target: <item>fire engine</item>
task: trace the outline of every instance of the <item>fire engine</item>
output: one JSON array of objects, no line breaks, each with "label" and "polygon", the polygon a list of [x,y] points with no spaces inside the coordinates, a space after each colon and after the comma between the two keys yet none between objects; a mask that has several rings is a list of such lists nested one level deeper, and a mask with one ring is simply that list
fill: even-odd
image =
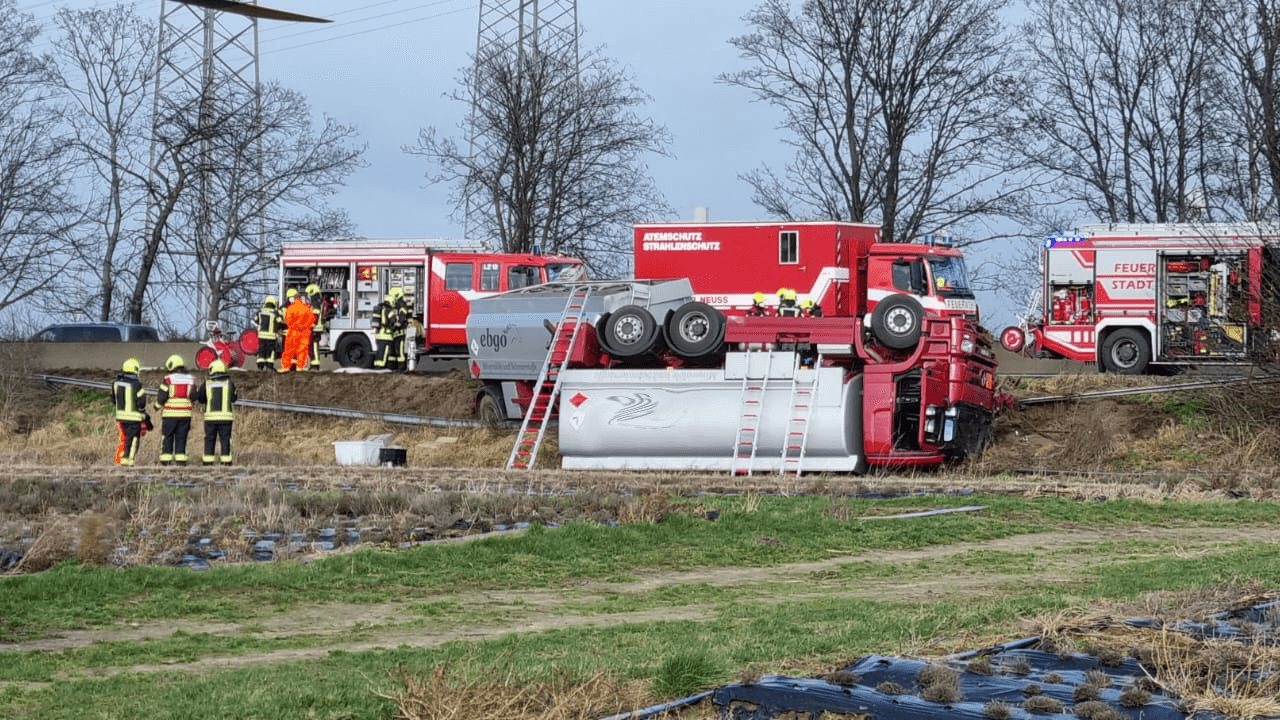
[{"label": "fire engine", "polygon": [[697,299],[730,315],[747,313],[757,291],[771,297],[781,287],[795,289],[799,301],[811,300],[831,315],[848,303],[837,295],[848,288],[850,275],[858,264],[865,264],[865,291],[869,312],[886,296],[905,293],[915,299],[928,314],[940,317],[959,315],[978,321],[978,304],[969,285],[962,251],[951,246],[948,237],[931,235],[912,243],[880,243],[880,226],[847,222],[727,223],[698,222],[673,224],[642,224],[634,226],[634,266],[636,279],[690,278]]},{"label": "fire engine", "polygon": [[1035,313],[1000,333],[1004,348],[1031,356],[1097,362],[1101,371],[1138,375],[1160,364],[1221,363],[1246,362],[1263,356],[1275,360],[1277,286],[1275,280],[1280,231],[1252,225],[1204,224],[1101,224],[1083,226],[1077,236],[1046,238],[1042,256],[1043,284]]},{"label": "fire engine", "polygon": [[394,288],[400,288],[412,307],[411,357],[460,357],[466,354],[465,325],[471,302],[477,298],[571,276],[582,277],[582,262],[575,258],[532,254],[502,254],[485,252],[483,243],[432,239],[363,239],[285,243],[279,256],[278,295],[282,300],[289,288],[302,293],[307,285],[314,283],[320,287],[323,309],[330,316],[320,341],[321,352],[331,354],[342,367],[371,368],[373,361],[374,331],[370,320],[375,307]]},{"label": "fire engine", "polygon": [[[477,413],[488,421],[524,418],[508,467],[531,466],[550,418],[558,417],[559,448],[565,468],[693,469],[734,471],[862,471],[876,465],[927,466],[979,452],[990,442],[993,415],[1004,398],[994,390],[996,362],[990,343],[969,313],[935,314],[924,310],[921,297],[940,297],[930,289],[929,255],[909,252],[890,256],[885,269],[902,277],[903,291],[882,294],[868,290],[868,262],[847,262],[844,272],[829,273],[830,289],[805,293],[823,300],[823,316],[786,316],[725,312],[707,303],[705,270],[698,262],[686,268],[687,278],[583,283],[552,283],[475,300],[467,325],[470,374],[482,382],[476,398]],[[867,243],[848,242],[851,257],[865,257]],[[793,278],[762,275],[753,279],[776,286]],[[659,242],[709,242],[669,237]],[[737,257],[736,264],[749,268],[751,258]],[[880,299],[870,311],[872,294]]]}]

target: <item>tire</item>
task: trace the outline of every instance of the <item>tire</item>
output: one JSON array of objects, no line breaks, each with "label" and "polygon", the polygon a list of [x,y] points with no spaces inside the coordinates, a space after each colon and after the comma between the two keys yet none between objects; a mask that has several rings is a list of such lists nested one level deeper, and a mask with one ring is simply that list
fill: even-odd
[{"label": "tire", "polygon": [[486,388],[477,396],[476,409],[476,417],[485,427],[494,428],[499,428],[503,426],[507,419],[503,402],[500,396],[500,392],[492,388]]},{"label": "tire", "polygon": [[1113,331],[1103,343],[1100,360],[1104,369],[1109,372],[1134,375],[1145,372],[1151,360],[1151,349],[1145,333],[1130,327]]},{"label": "tire", "polygon": [[338,343],[334,356],[339,365],[343,367],[355,367],[368,369],[372,367],[374,358],[372,350],[367,339],[361,335],[346,335]]},{"label": "tire", "polygon": [[665,324],[667,345],[679,355],[687,359],[698,359],[718,352],[723,344],[725,328],[725,320],[723,314],[715,308],[700,302],[689,302],[679,307],[669,315]]},{"label": "tire", "polygon": [[921,337],[922,330],[923,308],[915,298],[901,294],[893,294],[881,300],[876,306],[871,318],[871,329],[874,336],[879,342],[889,348],[901,350],[909,349],[915,346]]},{"label": "tire", "polygon": [[653,354],[658,348],[660,337],[656,321],[646,309],[636,305],[627,305],[612,313],[603,325],[603,334],[606,339],[605,344],[612,350],[614,355],[620,358],[632,358]]}]

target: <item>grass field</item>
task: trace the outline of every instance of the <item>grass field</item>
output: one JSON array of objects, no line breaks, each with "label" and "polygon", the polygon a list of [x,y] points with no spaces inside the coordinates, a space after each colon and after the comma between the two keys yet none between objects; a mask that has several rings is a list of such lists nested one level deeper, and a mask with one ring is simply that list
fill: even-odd
[{"label": "grass field", "polygon": [[[1248,586],[1254,595],[1280,586],[1280,546],[1272,542],[1280,502],[1176,497],[1093,499],[983,495],[865,500],[833,495],[666,498],[661,513],[640,514],[616,528],[584,520],[462,542],[362,549],[311,560],[226,566],[203,572],[157,567],[112,568],[67,561],[45,572],[0,578],[0,718],[294,718],[600,717],[760,673],[819,674],[866,653],[933,657],[1026,636],[1036,620],[1105,611],[1123,616],[1159,611],[1180,596]],[[981,510],[911,518],[890,515],[978,505]],[[504,716],[494,702],[522,710]],[[704,708],[686,711],[686,717],[708,717]]]}]

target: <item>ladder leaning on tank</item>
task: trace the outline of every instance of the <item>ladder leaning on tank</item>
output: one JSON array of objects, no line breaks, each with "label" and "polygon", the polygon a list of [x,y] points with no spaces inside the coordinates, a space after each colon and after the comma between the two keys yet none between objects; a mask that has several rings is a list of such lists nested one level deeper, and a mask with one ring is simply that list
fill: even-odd
[{"label": "ladder leaning on tank", "polygon": [[822,358],[820,353],[815,356],[812,362],[812,380],[807,383],[801,383],[802,356],[797,352],[795,365],[793,369],[790,408],[782,449],[779,474],[784,474],[793,469],[797,478],[801,475],[804,456],[806,450],[809,425],[815,400]]},{"label": "ladder leaning on tank", "polygon": [[591,293],[590,286],[575,286],[571,289],[562,314],[553,331],[547,355],[534,388],[528,409],[522,422],[519,434],[506,463],[506,469],[530,469],[534,464],[560,390],[562,373],[568,365],[574,345],[583,324],[586,302]]},{"label": "ladder leaning on tank", "polygon": [[764,369],[758,378],[752,378],[752,353],[749,348],[744,355],[744,369],[740,400],[740,418],[733,448],[733,460],[731,466],[731,475],[752,475],[755,463],[765,393],[772,363],[773,350],[771,345],[765,354]]}]

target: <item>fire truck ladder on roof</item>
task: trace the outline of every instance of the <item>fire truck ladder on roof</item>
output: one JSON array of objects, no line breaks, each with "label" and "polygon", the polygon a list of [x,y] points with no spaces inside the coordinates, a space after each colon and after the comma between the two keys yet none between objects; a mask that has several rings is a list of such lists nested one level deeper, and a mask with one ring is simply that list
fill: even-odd
[{"label": "fire truck ladder on roof", "polygon": [[571,289],[562,314],[554,329],[547,356],[533,391],[529,407],[523,420],[517,440],[510,454],[506,465],[506,469],[530,469],[534,464],[560,390],[562,372],[568,365],[573,347],[582,326],[586,303],[591,291],[590,286],[574,285]]},{"label": "fire truck ladder on roof", "polygon": [[801,382],[802,356],[797,352],[795,369],[793,369],[790,408],[781,454],[781,463],[779,467],[779,474],[784,474],[793,469],[797,478],[801,475],[804,455],[807,448],[807,436],[815,398],[822,358],[820,353],[815,356],[812,362],[812,379],[806,382]]},{"label": "fire truck ladder on roof", "polygon": [[754,467],[764,399],[772,361],[773,350],[772,345],[764,355],[763,370],[757,379],[752,377],[752,354],[749,350],[745,355],[743,379],[740,400],[740,419],[733,449],[732,475],[744,474],[750,476]]}]

